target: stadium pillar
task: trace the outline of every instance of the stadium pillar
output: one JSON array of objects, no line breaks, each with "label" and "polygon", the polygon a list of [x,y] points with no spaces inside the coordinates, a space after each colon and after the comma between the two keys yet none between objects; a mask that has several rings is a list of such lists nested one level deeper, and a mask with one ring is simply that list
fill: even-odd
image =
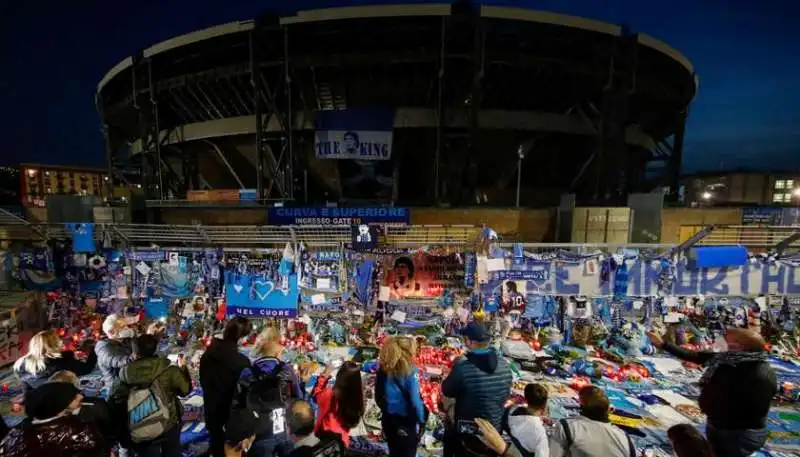
[{"label": "stadium pillar", "polygon": [[674,142],[671,155],[669,159],[670,183],[669,200],[673,202],[679,201],[680,197],[680,177],[684,139],[686,123],[688,115],[688,107],[680,113],[677,123],[676,130],[674,137]]},{"label": "stadium pillar", "polygon": [[265,121],[264,120],[264,108],[261,95],[263,90],[262,79],[258,77],[258,70],[260,59],[258,58],[257,41],[256,35],[258,31],[257,25],[251,32],[249,45],[250,49],[250,62],[251,84],[253,88],[255,119],[256,124],[255,129],[256,155],[256,176],[257,200],[265,199],[264,182],[264,169],[265,139],[263,134]]},{"label": "stadium pillar", "polygon": [[158,106],[157,101],[155,87],[153,83],[153,73],[151,59],[147,58],[148,84],[148,89],[150,96],[150,102],[152,113],[150,125],[150,135],[153,146],[155,158],[155,177],[158,191],[156,194],[160,200],[164,200],[164,184],[163,179],[161,141]]},{"label": "stadium pillar", "polygon": [[436,148],[434,156],[433,172],[434,188],[434,204],[440,203],[440,162],[445,140],[444,136],[445,122],[445,110],[443,103],[445,78],[447,19],[444,16],[441,20],[440,47],[440,52],[439,67],[437,85],[437,93],[436,112],[437,116],[436,127]]},{"label": "stadium pillar", "polygon": [[608,81],[603,91],[598,134],[598,147],[595,165],[596,169],[594,197],[595,203],[612,204],[625,204],[627,189],[626,181],[628,155],[627,144],[628,108],[629,96],[636,90],[637,44],[637,35],[624,35],[612,41],[608,60]]},{"label": "stadium pillar", "polygon": [[151,182],[150,169],[150,163],[148,155],[149,128],[148,115],[142,107],[139,95],[139,88],[137,83],[141,77],[141,57],[135,57],[131,68],[132,78],[132,98],[133,106],[136,112],[139,134],[139,138],[141,142],[141,149],[139,153],[141,168],[141,182],[144,198],[149,199],[151,195],[150,182]]}]

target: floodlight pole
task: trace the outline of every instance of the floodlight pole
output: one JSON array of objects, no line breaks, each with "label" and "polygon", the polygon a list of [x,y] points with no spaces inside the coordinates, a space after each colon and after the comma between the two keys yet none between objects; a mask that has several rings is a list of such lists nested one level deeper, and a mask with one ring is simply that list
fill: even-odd
[{"label": "floodlight pole", "polygon": [[517,152],[518,156],[517,182],[516,189],[516,208],[520,207],[521,178],[522,174],[522,163],[525,155],[524,146],[521,144],[518,148]]}]

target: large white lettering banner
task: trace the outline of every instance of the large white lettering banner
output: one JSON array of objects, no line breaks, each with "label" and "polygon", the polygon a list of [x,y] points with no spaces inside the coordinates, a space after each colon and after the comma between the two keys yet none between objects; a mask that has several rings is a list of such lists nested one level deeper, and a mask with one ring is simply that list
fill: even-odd
[{"label": "large white lettering banner", "polygon": [[[757,296],[762,294],[793,295],[800,296],[800,266],[753,264],[742,267],[692,270],[681,264],[676,267],[671,294],[681,296],[695,295],[699,294],[711,296]],[[519,292],[564,295],[613,295],[614,280],[613,273],[608,281],[602,281],[596,269],[587,269],[584,264],[569,264],[561,262],[540,263],[534,268],[518,269],[491,272],[487,288],[493,288],[505,281],[515,281]],[[659,291],[660,270],[658,262],[648,262],[639,261],[628,264],[628,296],[656,296],[664,293]]]},{"label": "large white lettering banner", "polygon": [[317,158],[322,159],[384,160],[391,159],[393,133],[394,114],[393,110],[342,110],[338,111],[322,111],[317,114],[315,138],[315,153]]}]

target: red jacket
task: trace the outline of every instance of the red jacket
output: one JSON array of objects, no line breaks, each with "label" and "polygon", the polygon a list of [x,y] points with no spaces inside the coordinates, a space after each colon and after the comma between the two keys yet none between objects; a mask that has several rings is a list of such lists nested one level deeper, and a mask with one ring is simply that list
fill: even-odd
[{"label": "red jacket", "polygon": [[326,432],[334,433],[340,435],[345,446],[349,447],[349,429],[345,429],[336,415],[336,408],[333,388],[328,386],[329,377],[319,377],[312,393],[312,394],[319,407],[318,417],[315,426],[315,433]]}]

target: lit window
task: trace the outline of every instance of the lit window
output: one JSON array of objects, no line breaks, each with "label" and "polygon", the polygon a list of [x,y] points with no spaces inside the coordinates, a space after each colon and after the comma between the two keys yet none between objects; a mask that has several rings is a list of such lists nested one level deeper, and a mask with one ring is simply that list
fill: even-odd
[{"label": "lit window", "polygon": [[792,197],[792,193],[785,193],[783,194],[784,198],[784,202],[788,202],[787,203],[791,202]]},{"label": "lit window", "polygon": [[784,180],[776,180],[774,186],[775,189],[779,189],[781,190],[786,188],[786,181]]},{"label": "lit window", "polygon": [[779,193],[774,193],[773,196],[773,202],[776,203],[782,203],[785,201],[784,199],[787,194]]},{"label": "lit window", "polygon": [[792,180],[786,180],[785,183],[786,189],[790,189],[794,187],[794,181]]}]

